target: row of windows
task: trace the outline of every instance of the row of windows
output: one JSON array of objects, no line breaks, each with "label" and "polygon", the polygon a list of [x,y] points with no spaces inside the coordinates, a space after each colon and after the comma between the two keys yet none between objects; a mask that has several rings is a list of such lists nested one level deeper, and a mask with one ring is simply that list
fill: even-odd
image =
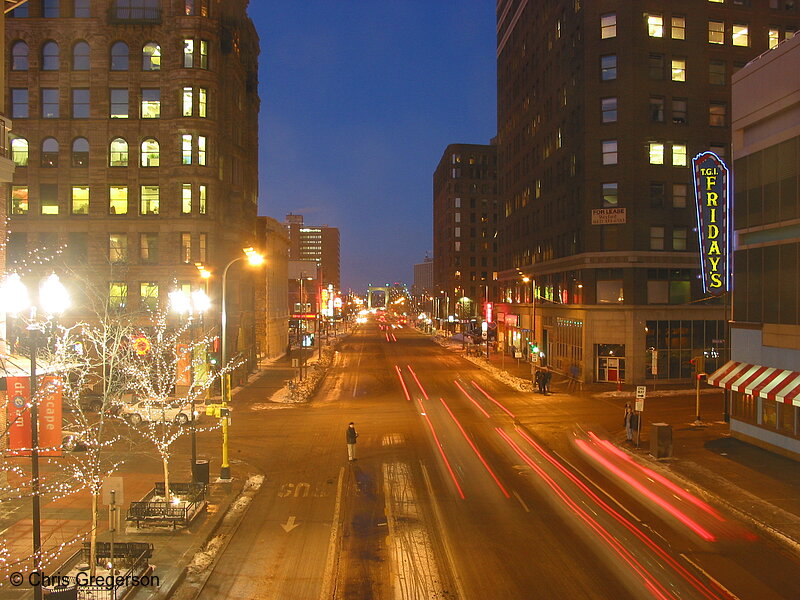
[{"label": "row of windows", "polygon": [[[614,165],[618,164],[618,144],[617,140],[602,140],[602,165]],[[668,146],[662,142],[651,142],[648,144],[649,154],[649,160],[650,164],[659,165],[665,164],[665,148]],[[670,144],[671,152],[671,161],[672,166],[681,167],[687,166],[687,148],[685,144]]]},{"label": "row of windows", "polygon": [[[601,184],[602,204],[602,208],[615,208],[619,206],[619,186],[618,182],[604,182]],[[683,183],[675,183],[671,185],[671,202],[670,204],[672,208],[686,208],[688,204],[688,185]],[[666,184],[663,182],[650,182],[650,206],[653,208],[662,208],[666,206]]]},{"label": "row of windows", "polygon": [[[186,86],[181,89],[178,101],[181,116],[206,118],[208,113],[208,92],[206,88],[195,88]],[[141,88],[139,92],[139,117],[143,119],[161,119],[161,88]],[[130,91],[126,88],[109,88],[109,112],[107,117],[114,119],[130,119]],[[60,90],[56,88],[40,88],[41,119],[57,119],[61,117],[60,102]],[[90,90],[86,88],[72,88],[70,96],[71,104],[71,119],[89,119],[91,115],[90,110]],[[30,117],[30,93],[28,88],[11,88],[11,118],[16,119],[26,119]]]},{"label": "row of windows", "polygon": [[[180,214],[189,215],[193,213],[193,207],[201,216],[208,213],[208,200],[207,187],[204,183],[196,186],[190,183],[180,184]],[[62,213],[62,203],[59,198],[57,184],[39,184],[39,215],[58,215]],[[108,215],[127,215],[129,211],[129,203],[135,199],[129,198],[129,186],[108,186]],[[159,185],[141,185],[139,196],[139,215],[159,215],[161,195]],[[69,213],[73,215],[88,215],[90,203],[90,186],[74,185],[70,187]],[[32,210],[29,186],[15,186],[11,188],[10,214],[17,216],[27,215]]]},{"label": "row of windows", "polygon": [[[601,79],[605,81],[617,80],[617,54],[608,54],[600,56],[600,65]],[[665,55],[656,53],[650,53],[648,61],[648,66],[649,74],[651,79],[660,80],[664,79],[664,73],[666,64],[665,59]],[[687,74],[687,61],[686,57],[680,56],[673,56],[670,61],[670,79],[675,82],[685,82]]]},{"label": "row of windows", "polygon": [[[709,105],[708,112],[708,122],[709,126],[724,127],[727,123],[727,103],[723,102],[712,101]],[[602,123],[613,123],[618,121],[618,97],[613,97],[600,98],[601,119]],[[676,124],[688,124],[688,100],[684,98],[671,98],[671,121]],[[651,96],[649,100],[649,114],[651,122],[665,122],[665,114],[666,98],[659,96]]]},{"label": "row of windows", "polygon": [[[28,18],[30,14],[30,5],[34,5],[34,15],[46,18],[57,18],[68,15],[62,15],[62,9],[60,0],[42,0],[36,3],[30,0],[28,2],[17,7],[8,14],[9,18]],[[116,5],[116,17],[134,19],[139,18],[150,11],[160,8],[160,0],[117,0]],[[209,16],[209,0],[183,0],[183,14],[187,16]],[[71,0],[72,10],[69,15],[75,18],[91,18],[91,0]]]},{"label": "row of windows", "polygon": [[[667,227],[660,225],[656,225],[649,228],[648,249],[656,251],[666,250],[683,251],[688,249],[689,229],[685,227],[674,226],[668,234]],[[624,249],[622,242],[622,230],[620,225],[603,225],[601,228],[601,246],[604,251],[619,251]]]},{"label": "row of windows", "polygon": [[[191,165],[208,166],[208,138],[204,136],[194,136],[190,134],[182,134],[180,140],[181,165]],[[116,138],[109,144],[108,167],[129,167],[129,143],[123,138]],[[140,143],[140,167],[160,167],[160,143],[153,138],[147,138]],[[59,167],[60,144],[55,138],[48,137],[41,142],[40,165],[45,168]],[[73,140],[70,163],[72,167],[88,167],[89,157],[89,141],[81,137]],[[16,137],[11,140],[11,157],[16,166],[25,167],[29,165],[29,142],[24,138]]]},{"label": "row of windows", "polygon": [[[128,264],[132,258],[132,254],[129,250],[129,238],[135,239],[135,235],[139,236],[138,258],[141,264],[154,264],[159,262],[159,233],[141,233],[137,234],[119,233],[108,233],[107,255],[110,264]],[[199,233],[196,245],[196,252],[193,252],[193,235],[188,232],[180,232],[179,237],[179,250],[178,262],[186,264],[197,262],[203,263],[207,262],[208,233]]]}]

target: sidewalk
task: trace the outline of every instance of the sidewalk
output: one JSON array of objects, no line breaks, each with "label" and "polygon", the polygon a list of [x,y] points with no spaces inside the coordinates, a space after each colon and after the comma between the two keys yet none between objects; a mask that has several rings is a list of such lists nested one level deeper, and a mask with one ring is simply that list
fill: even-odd
[{"label": "sidewalk", "polygon": [[[722,391],[704,385],[700,402],[703,425],[695,427],[696,398],[695,389],[675,389],[675,385],[654,389],[648,384],[639,446],[635,447],[625,441],[623,418],[625,402],[633,402],[635,393],[632,385],[622,385],[619,392],[614,384],[588,384],[576,392],[563,375],[554,374],[550,402],[559,402],[578,418],[590,418],[607,429],[611,441],[687,487],[694,487],[695,491],[727,507],[772,536],[800,548],[800,468],[797,462],[730,437],[728,424],[723,421],[724,401]],[[530,364],[491,352],[490,361],[468,357],[470,361],[495,374],[498,378],[534,398],[544,398],[532,390]],[[652,423],[666,423],[672,426],[673,454],[669,459],[655,459],[650,453],[650,436]],[[463,355],[460,343],[446,342],[443,346]]]}]

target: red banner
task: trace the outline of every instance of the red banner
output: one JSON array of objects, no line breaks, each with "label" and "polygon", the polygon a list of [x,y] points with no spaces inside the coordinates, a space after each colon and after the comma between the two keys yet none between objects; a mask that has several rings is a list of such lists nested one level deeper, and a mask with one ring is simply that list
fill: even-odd
[{"label": "red banner", "polygon": [[7,377],[7,391],[8,397],[7,414],[9,429],[8,454],[17,456],[30,455],[31,439],[30,414],[27,406],[30,396],[30,377]]},{"label": "red banner", "polygon": [[[62,432],[62,385],[59,377],[45,376],[38,381],[41,391],[38,412],[38,444],[40,456],[61,456]],[[9,437],[8,454],[18,456],[30,456],[30,449],[32,445],[30,411],[27,407],[30,397],[30,377],[8,377],[7,381],[9,401],[8,406]]]},{"label": "red banner", "polygon": [[62,403],[63,385],[60,377],[46,376],[40,379],[38,384],[41,391],[38,412],[39,429],[38,431],[40,456],[61,456],[62,434]]}]

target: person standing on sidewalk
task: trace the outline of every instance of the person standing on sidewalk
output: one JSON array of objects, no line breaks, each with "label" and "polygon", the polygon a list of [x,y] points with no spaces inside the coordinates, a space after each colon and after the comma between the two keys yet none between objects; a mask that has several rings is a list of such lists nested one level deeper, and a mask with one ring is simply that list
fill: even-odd
[{"label": "person standing on sidewalk", "polygon": [[540,369],[536,369],[534,380],[535,387],[538,389],[539,393],[544,394],[543,379],[543,373]]},{"label": "person standing on sidewalk", "polygon": [[626,439],[629,443],[633,441],[634,410],[632,410],[630,402],[626,402],[625,406],[624,419],[624,425],[626,433]]},{"label": "person standing on sidewalk", "polygon": [[542,376],[543,384],[544,394],[547,395],[551,392],[550,388],[550,384],[552,377],[552,371],[549,367],[545,367],[544,372]]},{"label": "person standing on sidewalk", "polygon": [[355,429],[354,423],[350,422],[348,427],[346,431],[346,440],[347,444],[348,456],[349,461],[356,461],[356,441],[358,434]]}]

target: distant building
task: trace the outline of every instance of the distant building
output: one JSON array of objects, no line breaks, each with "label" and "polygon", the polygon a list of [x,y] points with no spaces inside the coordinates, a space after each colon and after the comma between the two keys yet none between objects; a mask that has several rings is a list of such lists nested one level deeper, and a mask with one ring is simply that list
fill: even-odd
[{"label": "distant building", "polygon": [[492,145],[464,144],[449,144],[444,152],[433,175],[433,286],[438,293],[434,317],[446,320],[449,313],[462,322],[482,315],[484,302],[497,295],[497,244],[496,235],[499,213],[497,190],[497,148]]},{"label": "distant building", "polygon": [[426,256],[426,257],[423,263],[414,264],[413,271],[414,280],[412,292],[415,294],[422,294],[432,292],[434,288],[433,279],[433,259]]},{"label": "distant building", "polygon": [[286,216],[285,224],[289,237],[289,260],[314,261],[320,269],[321,280],[324,285],[333,284],[336,289],[340,289],[340,236],[338,228],[325,225],[319,226],[305,225],[303,215],[290,214]]},{"label": "distant building", "polygon": [[287,348],[289,329],[288,246],[288,237],[284,225],[271,217],[258,217],[258,227],[257,231],[258,247],[264,254],[266,267],[259,270],[256,285],[256,309],[255,330],[258,352],[261,357],[270,358],[282,355]]},{"label": "distant building", "polygon": [[797,223],[800,216],[800,79],[800,37],[794,37],[753,61],[733,76],[732,87],[735,234],[733,311],[731,326],[731,361],[709,377],[709,383],[730,389],[730,427],[733,436],[798,459],[800,455],[800,236]]}]

